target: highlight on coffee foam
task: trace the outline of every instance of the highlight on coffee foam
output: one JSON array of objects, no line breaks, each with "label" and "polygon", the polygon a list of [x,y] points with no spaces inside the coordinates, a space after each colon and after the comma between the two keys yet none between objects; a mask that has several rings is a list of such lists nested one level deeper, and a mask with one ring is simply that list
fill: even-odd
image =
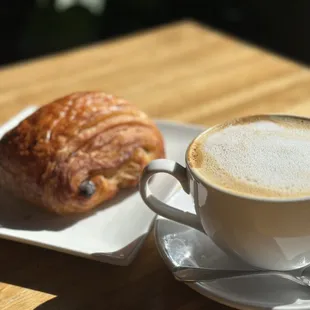
[{"label": "highlight on coffee foam", "polygon": [[188,161],[192,169],[208,182],[227,189],[236,193],[265,197],[284,197],[288,198],[310,196],[310,121],[300,118],[281,116],[263,116],[259,117],[251,117],[218,127],[206,132],[195,140],[189,148]]}]

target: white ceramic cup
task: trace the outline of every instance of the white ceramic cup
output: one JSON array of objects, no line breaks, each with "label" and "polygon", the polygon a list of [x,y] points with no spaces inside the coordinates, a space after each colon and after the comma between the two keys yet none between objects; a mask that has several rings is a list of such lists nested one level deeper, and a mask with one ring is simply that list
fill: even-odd
[{"label": "white ceramic cup", "polygon": [[[231,255],[236,255],[247,263],[258,268],[274,270],[290,270],[304,267],[310,263],[310,197],[290,199],[262,198],[237,194],[218,187],[213,183],[201,178],[189,165],[186,151],[186,168],[176,162],[166,159],[153,160],[144,170],[140,182],[140,192],[142,198],[149,208],[159,215],[199,230],[207,234],[222,250]],[[173,175],[181,184],[184,191],[193,197],[196,214],[188,213],[168,205],[154,197],[148,185],[148,181],[154,174],[163,172]]]}]

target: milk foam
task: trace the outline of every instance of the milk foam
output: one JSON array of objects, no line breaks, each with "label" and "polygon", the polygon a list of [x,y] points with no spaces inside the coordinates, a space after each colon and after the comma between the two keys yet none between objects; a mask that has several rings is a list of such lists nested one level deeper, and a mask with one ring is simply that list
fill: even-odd
[{"label": "milk foam", "polygon": [[291,120],[287,123],[284,121],[274,121],[271,119],[263,119],[245,123],[233,124],[211,133],[204,135],[200,140],[200,153],[203,158],[200,158],[200,167],[197,167],[198,171],[215,183],[226,188],[240,192],[262,196],[284,196],[288,197],[310,195],[310,125],[300,125],[303,123]]}]

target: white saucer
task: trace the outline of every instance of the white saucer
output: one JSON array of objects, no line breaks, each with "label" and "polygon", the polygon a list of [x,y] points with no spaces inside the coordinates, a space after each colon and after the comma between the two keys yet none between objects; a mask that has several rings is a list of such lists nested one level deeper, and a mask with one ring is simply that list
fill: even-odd
[{"label": "white saucer", "polygon": [[[287,280],[273,276],[252,276],[245,278],[219,280],[208,282],[198,282],[187,284],[192,288],[203,295],[220,303],[239,309],[270,309],[293,310],[301,310],[310,309],[310,288],[304,287]],[[170,268],[177,266],[209,267],[221,269],[250,269],[252,268],[237,259],[230,258],[223,252],[204,234],[191,228],[163,218],[158,216],[155,222],[155,238],[158,249],[163,259]],[[194,209],[191,197],[186,194],[179,188],[168,200],[169,204],[190,212],[194,212]]]},{"label": "white saucer", "polygon": [[[0,237],[42,247],[108,263],[120,265],[128,265],[134,258],[151,228],[154,220],[155,215],[143,202],[137,190],[129,192],[125,192],[110,203],[108,208],[99,208],[92,213],[78,217],[67,217],[61,218],[53,216],[26,204],[26,203],[0,191]],[[203,130],[198,127],[163,121],[158,121],[157,123],[164,137],[167,155],[168,158],[184,163],[184,152],[189,142]],[[164,175],[157,175],[152,184],[153,192],[164,200],[172,194],[177,184],[175,180]],[[0,128],[0,137],[8,130],[15,126],[23,119],[38,108],[30,107],[21,112]],[[0,247],[0,252],[4,250]]]}]

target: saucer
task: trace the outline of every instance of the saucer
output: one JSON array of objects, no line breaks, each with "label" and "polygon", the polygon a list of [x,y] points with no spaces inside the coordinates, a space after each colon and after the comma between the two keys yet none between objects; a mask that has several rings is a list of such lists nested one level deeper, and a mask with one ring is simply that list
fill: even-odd
[{"label": "saucer", "polygon": [[[220,279],[220,280],[189,283],[187,285],[201,294],[222,304],[239,309],[256,309],[301,310],[310,309],[310,288],[304,287],[288,280],[273,276],[261,276],[257,275],[248,277],[231,279]],[[229,257],[213,243],[208,236],[194,229],[158,216],[155,222],[155,238],[158,250],[161,256],[170,269],[177,266],[198,267],[205,267],[223,269],[251,270],[251,267],[238,259]],[[167,200],[169,205],[175,206],[186,211],[194,213],[194,209],[192,198],[186,194],[180,188]]]},{"label": "saucer", "polygon": [[[140,193],[136,190],[124,191],[115,199],[87,214],[78,216],[58,217],[28,205],[25,201],[19,200],[6,193],[0,191],[0,238],[12,240],[58,251],[106,263],[121,265],[127,265],[131,263],[141,246],[145,238],[151,229],[156,215],[143,203]],[[184,164],[185,150],[190,141],[202,131],[201,127],[180,124],[167,121],[156,121],[158,126],[164,137],[167,158],[175,160]],[[153,191],[160,199],[165,200],[173,193],[178,183],[174,178],[163,175],[157,175],[151,185]],[[17,125],[20,121],[35,111],[38,107],[32,106],[22,111],[0,127],[0,137],[6,132]]]}]

